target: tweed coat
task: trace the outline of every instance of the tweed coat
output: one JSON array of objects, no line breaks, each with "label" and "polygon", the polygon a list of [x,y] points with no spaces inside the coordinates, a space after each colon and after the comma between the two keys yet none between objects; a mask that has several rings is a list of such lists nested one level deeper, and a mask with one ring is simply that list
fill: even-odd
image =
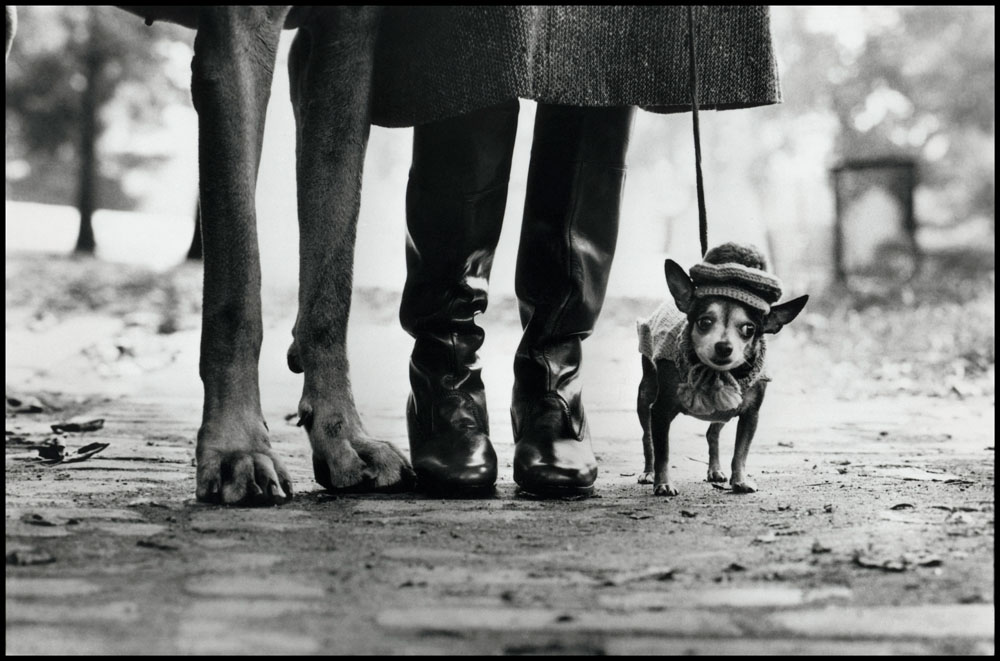
[{"label": "tweed coat", "polygon": [[[676,112],[690,109],[687,6],[441,6],[437,7],[388,7],[384,10],[375,57],[372,116],[375,124],[392,127],[409,126],[450,117],[516,97],[547,103],[588,106],[634,105],[659,112]],[[744,108],[780,102],[780,88],[770,35],[769,12],[767,6],[696,6],[694,15],[701,108],[710,109]]]}]

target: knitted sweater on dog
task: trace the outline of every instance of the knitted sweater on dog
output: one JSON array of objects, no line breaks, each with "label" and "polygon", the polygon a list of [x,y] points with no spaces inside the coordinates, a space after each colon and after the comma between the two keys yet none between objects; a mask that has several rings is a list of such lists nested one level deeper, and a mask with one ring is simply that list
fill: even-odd
[{"label": "knitted sweater on dog", "polygon": [[678,388],[678,396],[688,413],[696,417],[711,419],[732,417],[742,402],[744,394],[758,381],[769,380],[764,371],[766,345],[762,337],[759,342],[756,358],[748,374],[738,380],[729,372],[717,371],[700,362],[691,344],[687,318],[669,302],[663,302],[648,319],[636,321],[640,353],[652,362],[668,360],[674,363],[682,382]]}]

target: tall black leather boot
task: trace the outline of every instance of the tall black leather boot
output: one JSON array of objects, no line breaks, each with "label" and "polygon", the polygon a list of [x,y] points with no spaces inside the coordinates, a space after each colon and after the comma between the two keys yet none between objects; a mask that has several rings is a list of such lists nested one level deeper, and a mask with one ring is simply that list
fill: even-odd
[{"label": "tall black leather boot", "polygon": [[598,471],[580,395],[581,341],[592,333],[603,304],[617,238],[620,203],[625,175],[625,159],[634,108],[586,108],[540,104],[537,112],[523,224],[517,261],[516,290],[524,333],[514,360],[515,381],[511,409],[515,440],[514,479],[524,491],[542,496],[585,495],[592,493]]},{"label": "tall black leather boot", "polygon": [[473,318],[486,309],[488,280],[503,220],[518,113],[517,99],[495,106],[415,128],[413,158],[407,193],[407,277],[400,310],[401,325],[415,340],[410,365],[411,393],[407,407],[411,459],[420,489],[452,495],[493,490],[497,475],[497,459],[490,441],[485,394],[477,354],[485,335]]}]

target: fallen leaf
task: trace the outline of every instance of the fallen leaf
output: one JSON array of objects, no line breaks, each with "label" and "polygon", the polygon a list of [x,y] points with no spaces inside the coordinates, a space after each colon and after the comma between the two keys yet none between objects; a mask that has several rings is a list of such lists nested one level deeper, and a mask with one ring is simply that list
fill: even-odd
[{"label": "fallen leaf", "polygon": [[821,554],[830,553],[832,550],[832,548],[824,545],[818,540],[814,540],[810,551],[814,554]]},{"label": "fallen leaf", "polygon": [[47,518],[40,514],[36,513],[27,513],[22,516],[20,520],[24,523],[37,526],[50,527],[61,525],[62,522]]},{"label": "fallen leaf", "polygon": [[70,422],[66,423],[59,423],[51,425],[52,430],[57,433],[68,432],[72,433],[79,432],[87,432],[96,431],[102,429],[104,425],[104,419],[97,419],[81,423]]},{"label": "fallen leaf", "polygon": [[38,453],[39,457],[50,462],[61,462],[65,455],[65,446],[57,442],[52,442],[54,443],[44,444],[38,448]]},{"label": "fallen leaf", "polygon": [[631,477],[636,475],[635,471],[630,473],[619,473],[620,476],[627,477]]},{"label": "fallen leaf", "polygon": [[605,579],[603,586],[618,586],[633,582],[649,580],[664,581],[673,579],[678,569],[671,567],[655,567],[633,572],[624,572],[613,575]]},{"label": "fallen leaf", "polygon": [[6,409],[8,413],[24,413],[29,414],[36,413],[40,413],[44,411],[44,407],[42,403],[38,398],[33,396],[19,397],[10,395],[6,395]]},{"label": "fallen leaf", "polygon": [[889,509],[896,510],[915,509],[915,505],[908,503],[900,503],[893,506]]},{"label": "fallen leaf", "polygon": [[637,520],[641,520],[645,519],[652,518],[653,515],[645,513],[633,512],[627,514],[630,519]]},{"label": "fallen leaf", "polygon": [[21,566],[28,566],[46,564],[55,562],[56,558],[46,551],[34,549],[20,549],[6,553],[6,565]]},{"label": "fallen leaf", "polygon": [[180,546],[169,541],[162,540],[158,540],[154,538],[150,538],[136,541],[136,546],[157,550],[168,551],[175,551],[180,549]]},{"label": "fallen leaf", "polygon": [[81,462],[86,460],[110,446],[110,443],[92,443],[78,449],[75,454],[69,455],[64,454],[62,458],[56,460],[44,462],[46,465],[50,466]]},{"label": "fallen leaf", "polygon": [[784,447],[791,448],[795,445],[791,442],[784,441],[780,441],[776,444],[780,447]]},{"label": "fallen leaf", "polygon": [[874,558],[868,557],[863,551],[855,551],[853,557],[854,564],[860,567],[879,570],[892,573],[900,573],[906,571],[909,563],[903,558]]}]

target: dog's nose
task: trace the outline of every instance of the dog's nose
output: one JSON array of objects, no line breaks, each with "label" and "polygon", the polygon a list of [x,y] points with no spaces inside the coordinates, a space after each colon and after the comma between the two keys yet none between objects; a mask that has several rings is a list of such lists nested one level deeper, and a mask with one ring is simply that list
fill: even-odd
[{"label": "dog's nose", "polygon": [[733,349],[732,345],[726,342],[718,342],[715,346],[715,351],[717,356],[722,357],[729,357],[732,353]]}]

